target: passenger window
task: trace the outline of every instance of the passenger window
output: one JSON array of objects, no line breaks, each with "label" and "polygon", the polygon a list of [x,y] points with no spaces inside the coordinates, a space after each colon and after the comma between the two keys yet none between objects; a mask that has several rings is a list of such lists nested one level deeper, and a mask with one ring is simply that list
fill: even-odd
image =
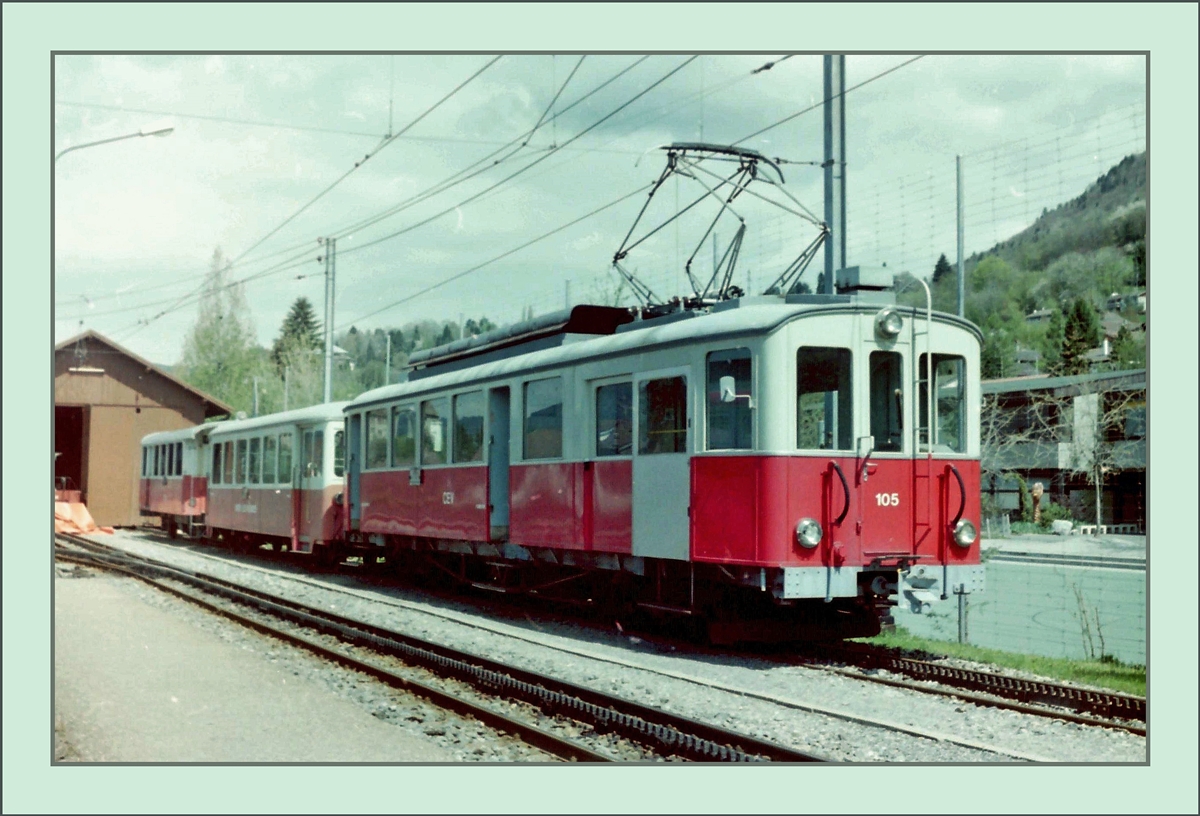
[{"label": "passenger window", "polygon": [[153,458],[151,454],[151,448],[147,447],[143,447],[143,475],[149,477],[153,475]]},{"label": "passenger window", "polygon": [[457,463],[481,462],[483,457],[483,446],[484,402],[482,390],[455,396],[453,408],[454,433],[453,448],[453,461]]},{"label": "passenger window", "polygon": [[600,386],[596,390],[596,456],[600,457],[632,455],[633,437],[633,428],[632,383],[626,382]]},{"label": "passenger window", "polygon": [[167,453],[166,460],[165,475],[170,476],[174,476],[174,445],[167,445],[166,448]]},{"label": "passenger window", "polygon": [[388,412],[386,408],[367,412],[367,447],[365,459],[365,468],[370,469],[386,468],[388,464]]},{"label": "passenger window", "polygon": [[274,484],[278,482],[277,473],[277,441],[275,436],[267,436],[263,438],[263,445],[262,482],[265,484]]},{"label": "passenger window", "polygon": [[340,430],[335,432],[334,447],[334,473],[335,477],[342,477],[345,469],[345,448],[344,431]]},{"label": "passenger window", "polygon": [[222,484],[234,484],[234,469],[233,465],[234,455],[233,441],[228,441],[224,443],[223,459],[223,475]]},{"label": "passenger window", "polygon": [[413,467],[416,463],[416,443],[415,412],[412,407],[392,407],[392,467]]},{"label": "passenger window", "polygon": [[523,459],[561,458],[562,454],[562,382],[560,376],[526,383],[524,387],[524,416]]},{"label": "passenger window", "polygon": [[279,435],[278,452],[278,475],[280,482],[291,484],[292,480],[293,458],[292,454],[293,448],[293,435],[290,432]]},{"label": "passenger window", "polygon": [[215,443],[212,450],[213,454],[211,470],[213,484],[221,484],[222,467],[221,458],[222,447],[220,443]]},{"label": "passenger window", "polygon": [[[934,426],[933,451],[948,452],[964,453],[966,448],[965,403],[965,361],[963,357],[934,354],[934,397],[937,408],[937,420]],[[921,432],[920,437],[921,451],[928,450],[928,384],[926,355],[921,354],[919,367],[920,391],[919,395]]]},{"label": "passenger window", "polygon": [[687,384],[684,376],[643,381],[639,386],[639,454],[653,454],[686,452],[687,440]]},{"label": "passenger window", "polygon": [[312,435],[313,436],[311,463],[312,473],[314,477],[324,477],[324,471],[323,461],[324,455],[323,430],[315,430]]},{"label": "passenger window", "polygon": [[797,448],[808,450],[852,450],[853,420],[851,352],[847,349],[823,347],[801,347],[797,353]]},{"label": "passenger window", "polygon": [[243,439],[236,442],[235,478],[236,484],[243,485],[247,483],[246,472],[247,440]]},{"label": "passenger window", "polygon": [[176,443],[175,458],[175,475],[181,476],[183,472],[183,442]]},{"label": "passenger window", "polygon": [[249,441],[248,470],[248,481],[252,484],[257,484],[260,482],[261,470],[261,457],[260,459],[261,438],[255,437]]},{"label": "passenger window", "polygon": [[904,396],[902,374],[902,356],[897,352],[875,351],[870,354],[870,396],[871,434],[874,439],[874,451],[897,452],[903,449],[903,412]]},{"label": "passenger window", "polygon": [[422,444],[421,461],[422,465],[446,464],[448,457],[447,443],[448,439],[449,399],[444,397],[438,399],[421,402],[422,430]]},{"label": "passenger window", "polygon": [[[752,383],[751,355],[749,349],[740,348],[710,353],[707,357],[707,445],[708,450],[751,449],[752,420],[751,415]],[[732,377],[734,381],[735,400],[728,402],[722,400],[720,382],[723,377]]]}]

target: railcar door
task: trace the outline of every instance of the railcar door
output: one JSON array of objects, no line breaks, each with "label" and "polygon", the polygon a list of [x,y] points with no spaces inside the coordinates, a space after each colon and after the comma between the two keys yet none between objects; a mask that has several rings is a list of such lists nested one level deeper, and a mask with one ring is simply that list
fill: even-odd
[{"label": "railcar door", "polygon": [[509,469],[510,465],[510,392],[508,386],[489,390],[488,431],[488,480],[489,524],[491,540],[507,540],[510,521]]},{"label": "railcar door", "polygon": [[691,398],[689,389],[690,371],[687,367],[641,375],[635,381],[634,437],[632,474],[633,490],[632,525],[634,555],[679,560],[688,559],[690,536],[689,502],[690,496],[690,434],[692,423]]},{"label": "railcar door", "polygon": [[858,438],[855,473],[847,475],[857,487],[859,514],[856,523],[860,530],[864,558],[870,558],[909,555],[913,553],[913,521],[918,502],[912,489],[912,454],[907,450],[904,413],[909,397],[909,388],[904,373],[904,354],[894,349],[875,349],[867,354],[868,376],[867,388],[870,436]]},{"label": "railcar door", "polygon": [[299,551],[311,553],[313,541],[321,535],[320,517],[322,509],[321,495],[324,481],[323,462],[324,434],[322,429],[305,428],[300,431],[300,441],[298,477],[298,487],[295,492],[294,506],[296,510],[296,522]]}]

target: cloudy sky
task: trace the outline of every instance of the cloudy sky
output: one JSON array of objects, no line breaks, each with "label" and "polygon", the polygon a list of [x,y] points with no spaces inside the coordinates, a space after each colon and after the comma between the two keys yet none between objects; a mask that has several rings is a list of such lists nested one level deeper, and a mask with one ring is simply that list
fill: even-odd
[{"label": "cloudy sky", "polygon": [[[784,160],[785,189],[810,211],[822,214],[822,117],[822,59],[816,55],[504,55],[213,55],[60,55],[54,59],[54,150],[131,133],[166,121],[176,128],[168,137],[134,138],[65,153],[55,165],[55,339],[93,327],[157,362],[175,364],[196,311],[193,297],[217,249],[234,262],[232,277],[250,279],[246,291],[260,343],[270,344],[289,305],[300,295],[323,304],[320,236],[337,236],[337,328],[397,326],[416,319],[487,315],[498,322],[563,306],[600,295],[616,287],[610,261],[665,163],[661,145],[682,140],[741,145]],[[968,184],[968,254],[1020,229],[1042,210],[1074,195],[1125,154],[1144,149],[1146,58],[1139,56],[1017,56],[887,54],[847,56],[848,260],[927,274],[940,251],[954,256],[954,161],[963,154]],[[736,283],[761,290],[816,234],[811,225],[769,202],[746,195],[738,203],[748,226]],[[663,297],[682,293],[684,265],[711,218],[699,208],[629,254],[627,265]],[[696,180],[672,179],[656,195],[637,235],[703,193]],[[698,251],[692,269],[706,278],[713,266],[711,241]],[[727,217],[715,228],[722,253],[734,230]],[[577,219],[583,220],[527,247],[520,247]],[[762,188],[764,197],[786,202],[775,190]]]}]

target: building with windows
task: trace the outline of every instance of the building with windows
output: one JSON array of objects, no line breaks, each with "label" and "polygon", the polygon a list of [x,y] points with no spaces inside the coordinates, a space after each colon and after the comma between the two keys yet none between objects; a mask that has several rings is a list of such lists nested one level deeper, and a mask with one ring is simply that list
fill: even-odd
[{"label": "building with windows", "polygon": [[984,512],[1007,513],[1015,520],[1022,504],[1019,476],[1029,486],[1041,481],[1046,499],[1071,510],[1073,518],[1095,522],[1095,485],[1099,482],[1101,523],[1144,526],[1146,474],[1146,370],[1140,369],[1060,377],[1032,376],[987,381],[983,382],[982,455]]},{"label": "building with windows", "polygon": [[100,334],[90,330],[55,346],[54,456],[56,489],[76,492],[99,526],[127,526],[139,524],[139,491],[141,439],[149,433],[185,428],[203,423],[206,419],[231,413],[231,407],[198,390]]}]

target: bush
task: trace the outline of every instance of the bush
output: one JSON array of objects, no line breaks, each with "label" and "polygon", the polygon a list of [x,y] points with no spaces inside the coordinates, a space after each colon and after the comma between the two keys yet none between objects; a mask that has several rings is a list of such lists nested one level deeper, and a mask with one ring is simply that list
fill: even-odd
[{"label": "bush", "polygon": [[1041,526],[1046,529],[1050,528],[1053,521],[1058,520],[1072,520],[1072,514],[1068,509],[1047,500],[1042,503],[1041,507],[1040,518]]}]

